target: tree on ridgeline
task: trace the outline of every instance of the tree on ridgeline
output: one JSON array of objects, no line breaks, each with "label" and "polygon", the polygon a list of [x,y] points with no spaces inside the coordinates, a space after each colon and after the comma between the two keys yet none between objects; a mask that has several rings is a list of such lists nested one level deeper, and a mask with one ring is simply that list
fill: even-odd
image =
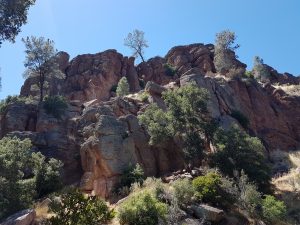
[{"label": "tree on ridgeline", "polygon": [[234,51],[240,47],[238,44],[235,44],[236,37],[235,33],[229,30],[225,30],[221,32],[216,34],[215,49],[214,63],[216,68],[217,72],[224,73],[228,72],[232,69],[234,69],[233,55]]},{"label": "tree on ridgeline", "polygon": [[24,78],[33,77],[37,77],[38,79],[37,85],[40,93],[40,102],[44,101],[43,100],[44,94],[44,90],[48,84],[47,80],[52,78],[56,78],[63,79],[65,76],[61,71],[58,64],[56,59],[57,51],[54,46],[54,42],[50,39],[46,39],[43,37],[36,37],[32,36],[22,40],[25,45],[26,51],[25,49],[26,57],[24,65],[27,69],[24,74]]},{"label": "tree on ridgeline", "polygon": [[130,48],[133,52],[133,56],[135,57],[139,56],[141,58],[142,62],[145,62],[144,57],[144,49],[148,47],[149,47],[144,37],[144,32],[140,30],[135,29],[131,34],[130,32],[124,40],[124,45]]}]

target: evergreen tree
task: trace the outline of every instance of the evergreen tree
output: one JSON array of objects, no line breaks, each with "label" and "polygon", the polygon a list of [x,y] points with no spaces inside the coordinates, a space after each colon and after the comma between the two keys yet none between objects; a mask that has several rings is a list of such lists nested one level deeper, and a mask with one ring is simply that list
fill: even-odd
[{"label": "evergreen tree", "polygon": [[121,97],[129,94],[129,85],[126,77],[122,77],[118,83],[118,85],[116,91],[117,96],[120,96]]},{"label": "evergreen tree", "polygon": [[22,39],[25,45],[26,51],[25,49],[26,57],[24,65],[27,69],[24,74],[24,78],[33,77],[37,77],[38,81],[37,85],[39,89],[40,95],[40,102],[43,101],[44,94],[44,90],[46,86],[48,80],[55,77],[60,79],[64,78],[64,74],[60,70],[56,58],[57,51],[54,47],[54,42],[48,39],[47,40],[43,37],[36,38],[38,37],[31,36],[26,38],[27,39]]},{"label": "evergreen tree", "polygon": [[229,70],[234,68],[234,61],[233,63],[234,56],[234,52],[239,46],[238,44],[234,45],[236,38],[236,37],[235,33],[229,30],[226,30],[216,34],[215,49],[214,63],[216,68],[217,72],[224,73],[228,72]]}]

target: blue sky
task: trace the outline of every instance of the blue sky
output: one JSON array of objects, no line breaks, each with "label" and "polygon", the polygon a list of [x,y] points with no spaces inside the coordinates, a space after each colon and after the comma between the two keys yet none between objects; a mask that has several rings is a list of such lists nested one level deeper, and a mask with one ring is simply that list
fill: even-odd
[{"label": "blue sky", "polygon": [[300,0],[184,0],[96,0],[37,0],[36,5],[31,8],[29,12],[28,23],[23,27],[14,44],[5,42],[0,49],[0,62],[2,81],[2,90],[0,94],[0,99],[13,94],[18,94],[24,81],[22,75],[24,69],[23,62],[25,58],[23,45],[21,38],[31,35],[44,36],[55,41],[57,50],[67,51],[73,58],[79,54],[99,52],[108,49],[116,49],[124,55],[130,55],[130,50],[123,46],[123,40],[127,33],[136,28],[144,31],[150,47],[146,51],[146,59],[157,55],[164,56],[171,47],[178,45],[197,43],[213,43],[215,39],[215,34],[225,29],[235,31],[238,37],[237,41],[241,46],[237,52],[241,61],[247,64],[251,70],[253,57],[257,55],[263,58],[266,63],[274,67],[280,72],[289,72],[295,75],[300,75]]}]

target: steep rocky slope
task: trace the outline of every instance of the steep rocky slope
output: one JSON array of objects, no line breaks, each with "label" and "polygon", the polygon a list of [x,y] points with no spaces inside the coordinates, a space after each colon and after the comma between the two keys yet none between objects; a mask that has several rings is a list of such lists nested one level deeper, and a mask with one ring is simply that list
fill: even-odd
[{"label": "steep rocky slope", "polygon": [[[81,55],[70,61],[67,53],[61,52],[58,58],[61,70],[66,74],[65,80],[50,80],[49,94],[63,94],[69,101],[69,108],[61,120],[45,113],[42,107],[38,107],[36,103],[11,103],[1,117],[1,136],[14,135],[24,138],[29,137],[37,149],[48,156],[53,156],[60,159],[64,162],[65,179],[67,183],[80,182],[82,189],[106,197],[110,194],[123,171],[130,164],[140,163],[148,176],[161,175],[184,167],[184,162],[179,150],[178,143],[172,142],[158,148],[148,145],[149,136],[146,131],[138,124],[137,115],[143,111],[149,102],[156,102],[163,107],[161,92],[166,89],[184,85],[189,82],[195,82],[201,87],[207,88],[211,96],[209,107],[212,116],[218,119],[224,128],[239,122],[231,116],[233,111],[241,111],[249,120],[248,132],[262,139],[269,152],[278,149],[285,151],[300,148],[300,97],[287,95],[284,91],[276,89],[272,86],[272,82],[287,84],[299,84],[299,79],[288,74],[280,74],[272,68],[268,68],[274,75],[271,83],[261,84],[249,78],[232,79],[216,74],[213,61],[214,55],[214,45],[193,44],[186,46],[180,46],[172,48],[165,57],[155,57],[134,67],[134,58],[125,57],[113,49],[101,53]],[[115,97],[113,90],[122,76],[126,76],[129,82],[130,90],[134,93],[141,90],[144,83],[151,81],[146,86],[145,90],[150,96],[146,102],[139,100],[137,96],[133,95],[122,98]],[[37,81],[27,78],[21,90],[21,96],[37,95],[30,87]],[[176,73],[171,76],[166,71],[166,64],[176,68]],[[236,66],[245,72],[246,65],[235,59]]]}]

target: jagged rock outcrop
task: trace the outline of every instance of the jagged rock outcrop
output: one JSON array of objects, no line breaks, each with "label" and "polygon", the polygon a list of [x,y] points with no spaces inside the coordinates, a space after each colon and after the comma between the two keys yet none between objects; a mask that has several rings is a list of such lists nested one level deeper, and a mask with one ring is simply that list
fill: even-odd
[{"label": "jagged rock outcrop", "polygon": [[81,110],[80,107],[69,106],[64,115],[60,119],[48,114],[44,111],[43,106],[36,103],[28,103],[18,102],[9,104],[5,112],[1,116],[0,120],[1,126],[1,137],[6,136],[14,137],[15,136],[21,139],[30,138],[35,150],[42,152],[45,156],[59,158],[64,164],[64,181],[67,183],[72,183],[79,180],[81,173],[81,169],[79,157],[79,144],[77,138],[77,129],[76,116],[78,116]]},{"label": "jagged rock outcrop", "polygon": [[300,97],[289,96],[282,92],[278,91],[270,85],[262,86],[255,81],[248,80],[234,79],[227,82],[223,78],[218,79],[204,76],[196,70],[193,69],[182,76],[180,81],[181,85],[185,85],[188,82],[195,81],[199,86],[207,89],[210,93],[211,99],[209,104],[209,108],[212,116],[219,119],[222,125],[223,125],[229,122],[233,119],[230,115],[235,109],[243,113],[249,120],[249,130],[251,134],[257,136],[262,139],[268,150],[273,150],[277,149],[286,151],[287,150],[294,150],[300,147],[300,131],[299,127],[300,123]]},{"label": "jagged rock outcrop", "polygon": [[[10,103],[0,119],[1,126],[0,135],[17,136],[21,138],[30,138],[37,150],[50,157],[61,159],[64,163],[66,182],[70,183],[81,180],[81,188],[88,192],[93,192],[106,198],[118,182],[123,171],[131,164],[140,163],[147,175],[161,175],[184,167],[183,159],[176,143],[170,143],[157,147],[148,145],[149,136],[144,128],[139,125],[137,117],[144,110],[148,103],[155,102],[164,109],[164,104],[161,97],[162,92],[194,81],[201,87],[207,88],[211,96],[209,107],[212,116],[218,119],[224,128],[228,128],[233,123],[239,122],[231,116],[233,111],[237,110],[244,114],[250,121],[247,130],[252,135],[260,137],[268,150],[280,149],[285,151],[300,148],[300,97],[286,95],[282,90],[276,89],[269,84],[261,84],[253,80],[244,78],[236,79],[229,79],[215,74],[213,45],[195,44],[184,46],[173,47],[164,58],[156,57],[134,67],[134,58],[125,57],[114,50],[108,50],[101,53],[81,55],[70,61],[68,53],[60,52],[57,59],[61,69],[66,75],[65,80],[54,79],[50,81],[49,94],[63,94],[69,101],[69,106],[67,112],[60,120],[44,112],[43,108],[36,103]],[[118,82],[122,76],[126,76],[129,82],[131,91],[136,92],[140,90],[140,84],[147,83],[145,90],[149,95],[148,102],[143,102],[133,97],[117,98],[112,98],[111,90]],[[277,82],[297,84],[299,78],[295,78],[288,74],[277,74]],[[22,88],[21,95],[26,96],[36,93],[29,88],[35,81],[33,77],[26,80]],[[177,70],[171,77],[166,71],[166,64]],[[245,70],[245,65],[236,60],[237,67]],[[80,158],[82,170],[80,170]]]},{"label": "jagged rock outcrop", "polygon": [[36,216],[36,214],[35,210],[31,209],[26,209],[28,210],[23,210],[16,213],[5,220],[1,225],[34,225],[34,221]]},{"label": "jagged rock outcrop", "polygon": [[147,176],[154,176],[175,170],[183,166],[183,160],[175,144],[169,146],[168,148],[164,147],[156,148],[148,145],[149,137],[145,130],[139,124],[136,116],[142,103],[131,99],[115,98],[108,102],[104,102],[85,109],[80,119],[79,124],[80,131],[83,139],[80,151],[84,174],[81,180],[81,188],[85,191],[92,192],[103,197],[108,197],[115,186],[120,180],[120,176],[129,165],[134,165],[138,162],[143,168]]},{"label": "jagged rock outcrop", "polygon": [[[48,80],[50,87],[47,93],[52,94],[63,94],[70,100],[79,100],[81,103],[95,99],[102,101],[108,100],[111,96],[111,90],[118,82],[121,77],[126,76],[129,82],[130,91],[135,92],[140,90],[139,82],[136,70],[134,66],[134,58],[123,57],[123,55],[114,50],[108,50],[100,53],[80,55],[76,57],[69,62],[69,56],[63,52],[59,52],[57,60],[63,73],[65,73],[66,77],[65,79],[59,79],[55,78]],[[32,90],[31,86],[37,82],[36,78],[28,78],[25,82],[21,90],[21,96],[37,95],[36,91]]]},{"label": "jagged rock outcrop", "polygon": [[278,84],[282,85],[286,84],[293,85],[299,85],[300,83],[300,77],[296,77],[291,74],[287,73],[286,72],[282,74],[280,73],[272,67],[268,65],[265,64],[266,68],[270,75],[270,79],[269,77],[270,83],[274,84]]}]

